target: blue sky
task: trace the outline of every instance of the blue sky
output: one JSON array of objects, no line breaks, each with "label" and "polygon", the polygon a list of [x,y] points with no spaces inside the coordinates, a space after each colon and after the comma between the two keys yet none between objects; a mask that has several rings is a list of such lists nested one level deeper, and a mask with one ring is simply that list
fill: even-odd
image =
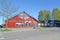
[{"label": "blue sky", "polygon": [[[37,19],[38,19],[38,12],[41,10],[48,10],[52,11],[53,8],[59,8],[60,10],[60,0],[13,0],[13,5],[18,7],[18,11],[16,12],[19,12],[12,15],[14,15],[19,13],[20,12],[25,11],[30,15]],[[0,17],[0,25],[2,22],[2,17]],[[8,1],[7,1],[8,3],[10,2]],[[5,2],[6,0],[3,1]],[[0,9],[1,11],[1,6]]]}]

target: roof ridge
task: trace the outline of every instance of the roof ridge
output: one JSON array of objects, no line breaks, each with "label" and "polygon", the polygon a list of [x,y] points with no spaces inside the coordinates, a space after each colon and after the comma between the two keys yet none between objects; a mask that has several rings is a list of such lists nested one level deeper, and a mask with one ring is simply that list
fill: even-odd
[{"label": "roof ridge", "polygon": [[16,16],[20,15],[20,14],[24,13],[30,17],[34,19],[38,22],[38,20],[31,16],[27,13],[24,11],[22,12],[21,12],[18,14],[8,19],[9,20],[15,17]]}]

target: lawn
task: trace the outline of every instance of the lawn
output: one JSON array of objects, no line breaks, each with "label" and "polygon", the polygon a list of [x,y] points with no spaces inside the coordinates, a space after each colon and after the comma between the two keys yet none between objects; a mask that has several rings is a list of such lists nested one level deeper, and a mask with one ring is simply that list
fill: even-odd
[{"label": "lawn", "polygon": [[12,30],[6,29],[3,30],[2,28],[1,32],[8,32]]},{"label": "lawn", "polygon": [[42,31],[44,30],[52,28],[57,28],[55,27],[41,27],[39,28],[36,29]]}]

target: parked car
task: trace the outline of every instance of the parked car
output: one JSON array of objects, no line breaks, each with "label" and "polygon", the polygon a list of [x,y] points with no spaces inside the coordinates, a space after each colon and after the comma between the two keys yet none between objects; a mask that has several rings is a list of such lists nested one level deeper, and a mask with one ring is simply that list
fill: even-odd
[{"label": "parked car", "polygon": [[3,25],[0,25],[0,28],[3,28]]},{"label": "parked car", "polygon": [[49,20],[48,22],[48,26],[53,27],[60,27],[60,20]]},{"label": "parked car", "polygon": [[40,27],[45,27],[47,25],[44,23],[40,23]]}]

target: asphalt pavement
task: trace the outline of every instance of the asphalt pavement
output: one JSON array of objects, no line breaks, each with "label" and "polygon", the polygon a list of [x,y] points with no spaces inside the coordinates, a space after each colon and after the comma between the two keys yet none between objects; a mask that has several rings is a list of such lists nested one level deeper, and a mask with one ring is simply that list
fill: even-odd
[{"label": "asphalt pavement", "polygon": [[60,28],[50,28],[47,30],[39,30],[27,31],[17,31],[5,33],[1,33],[3,34],[2,37],[3,35],[2,39],[0,39],[1,40],[60,40]]}]

